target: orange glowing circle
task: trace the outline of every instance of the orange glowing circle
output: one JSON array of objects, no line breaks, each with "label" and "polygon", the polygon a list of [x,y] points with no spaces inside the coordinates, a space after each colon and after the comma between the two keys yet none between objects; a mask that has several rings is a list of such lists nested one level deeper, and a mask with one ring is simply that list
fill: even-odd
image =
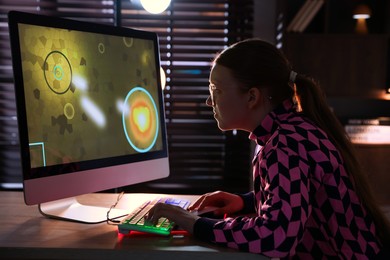
[{"label": "orange glowing circle", "polygon": [[135,101],[131,107],[129,117],[129,121],[130,125],[129,126],[134,135],[146,141],[151,139],[156,129],[155,118],[153,115],[154,108],[150,101],[142,98],[138,98],[140,99]]},{"label": "orange glowing circle", "polygon": [[157,108],[151,95],[144,88],[137,87],[128,93],[124,104],[125,106],[123,113],[123,123],[126,137],[132,147],[139,152],[147,152],[155,144],[158,133],[158,114]]},{"label": "orange glowing circle", "polygon": [[149,128],[150,130],[150,110],[148,109],[149,108],[144,106],[134,107],[132,114],[133,116],[132,121],[134,121],[135,122],[137,127],[140,132],[145,133]]}]

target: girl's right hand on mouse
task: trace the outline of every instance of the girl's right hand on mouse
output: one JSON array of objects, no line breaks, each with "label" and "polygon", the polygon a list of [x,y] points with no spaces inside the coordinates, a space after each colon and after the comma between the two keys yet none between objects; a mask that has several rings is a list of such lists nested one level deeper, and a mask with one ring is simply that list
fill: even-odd
[{"label": "girl's right hand on mouse", "polygon": [[190,211],[195,210],[200,211],[207,207],[214,207],[218,208],[213,211],[214,215],[218,216],[222,216],[225,214],[229,215],[240,211],[243,209],[244,205],[242,198],[238,195],[225,192],[221,191],[215,191],[217,192],[208,193],[203,195],[192,205],[188,208]]}]

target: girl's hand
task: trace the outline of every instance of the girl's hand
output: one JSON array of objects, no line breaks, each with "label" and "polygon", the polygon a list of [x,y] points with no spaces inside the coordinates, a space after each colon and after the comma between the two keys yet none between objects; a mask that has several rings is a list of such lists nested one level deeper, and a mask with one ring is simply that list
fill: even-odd
[{"label": "girl's hand", "polygon": [[157,224],[159,218],[164,217],[174,222],[183,229],[192,234],[194,225],[197,219],[201,218],[200,217],[178,206],[161,203],[157,203],[154,207],[150,209],[146,218],[145,219],[146,223],[153,225]]},{"label": "girl's hand", "polygon": [[204,194],[192,205],[189,208],[189,210],[195,210],[200,211],[207,207],[218,207],[212,212],[217,216],[222,216],[225,214],[232,214],[241,211],[244,207],[244,203],[241,197],[237,195],[221,191],[216,191],[216,192]]}]

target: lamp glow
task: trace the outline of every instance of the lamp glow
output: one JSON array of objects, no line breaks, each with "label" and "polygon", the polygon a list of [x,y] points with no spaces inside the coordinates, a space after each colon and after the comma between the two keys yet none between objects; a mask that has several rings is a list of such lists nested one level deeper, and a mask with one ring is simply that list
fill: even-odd
[{"label": "lamp glow", "polygon": [[161,66],[160,68],[160,73],[161,81],[161,85],[162,89],[165,89],[166,83],[166,75],[164,70]]},{"label": "lamp glow", "polygon": [[371,16],[371,10],[367,5],[363,4],[358,4],[360,5],[357,5],[353,13],[353,18],[357,20],[355,29],[356,33],[361,34],[367,34],[368,32],[368,30],[366,20],[370,18]]},{"label": "lamp glow", "polygon": [[167,9],[170,4],[171,0],[140,0],[141,4],[146,11],[153,14],[157,14],[161,13]]},{"label": "lamp glow", "polygon": [[371,15],[371,10],[367,5],[363,4],[358,4],[360,5],[357,5],[353,13],[353,18],[356,19],[369,19]]}]

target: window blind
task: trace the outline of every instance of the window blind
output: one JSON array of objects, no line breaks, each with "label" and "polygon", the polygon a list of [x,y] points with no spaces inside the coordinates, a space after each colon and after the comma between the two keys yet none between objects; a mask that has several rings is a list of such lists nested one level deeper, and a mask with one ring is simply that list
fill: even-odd
[{"label": "window blind", "polygon": [[[121,25],[141,29],[154,31],[158,33],[160,42],[161,63],[167,77],[167,84],[164,92],[171,174],[168,179],[153,182],[146,185],[154,191],[165,191],[179,193],[201,193],[219,189],[229,190],[247,189],[249,176],[249,144],[247,134],[239,133],[234,135],[222,133],[218,128],[211,108],[205,105],[205,101],[209,94],[208,87],[211,62],[216,53],[232,43],[245,38],[251,37],[253,22],[252,16],[253,8],[253,1],[203,0],[172,0],[171,4],[166,11],[158,15],[150,15],[139,6],[129,1],[122,1],[121,18]],[[145,190],[144,184],[141,190]]]},{"label": "window blind", "polygon": [[6,13],[9,9],[43,13],[74,19],[117,25],[156,32],[159,36],[161,59],[161,64],[168,78],[164,94],[171,173],[169,178],[127,188],[132,191],[172,192],[177,193],[201,193],[217,189],[237,191],[247,190],[249,184],[250,150],[247,133],[235,132],[224,133],[219,130],[213,117],[212,109],[206,106],[205,101],[208,95],[208,80],[211,62],[216,53],[232,43],[252,36],[253,18],[253,0],[173,0],[167,10],[160,14],[149,14],[135,1],[126,0],[110,1],[92,0],[18,1],[1,1],[1,42],[0,73],[0,117],[3,122],[0,127],[1,149],[0,170],[7,173],[0,176],[1,180],[10,179],[10,175],[14,176],[12,180],[21,180],[18,153],[17,126],[13,89],[12,69],[6,18]]}]

